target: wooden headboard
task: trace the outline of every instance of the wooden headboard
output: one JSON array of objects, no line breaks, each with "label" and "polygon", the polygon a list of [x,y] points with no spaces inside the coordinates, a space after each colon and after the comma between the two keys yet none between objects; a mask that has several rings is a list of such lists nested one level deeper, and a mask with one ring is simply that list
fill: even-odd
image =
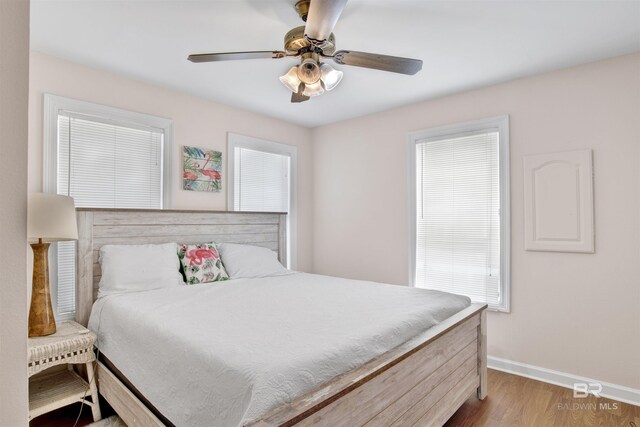
[{"label": "wooden headboard", "polygon": [[79,232],[76,259],[76,322],[86,326],[88,321],[92,305],[95,300],[101,275],[101,269],[98,261],[99,251],[102,246],[108,244],[154,244],[174,242],[181,243],[202,243],[209,242],[250,244],[269,248],[277,252],[280,262],[285,266],[287,261],[286,234],[286,213],[205,211],[149,210],[115,209],[77,209],[78,228]]}]

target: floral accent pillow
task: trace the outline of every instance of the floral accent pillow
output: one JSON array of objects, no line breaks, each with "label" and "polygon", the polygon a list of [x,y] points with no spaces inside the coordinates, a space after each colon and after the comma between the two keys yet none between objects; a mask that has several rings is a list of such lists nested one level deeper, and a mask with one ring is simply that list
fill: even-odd
[{"label": "floral accent pillow", "polygon": [[219,281],[228,280],[229,277],[222,263],[215,243],[206,243],[204,244],[182,244],[178,245],[178,254],[186,279],[186,283],[190,285],[195,284]]}]

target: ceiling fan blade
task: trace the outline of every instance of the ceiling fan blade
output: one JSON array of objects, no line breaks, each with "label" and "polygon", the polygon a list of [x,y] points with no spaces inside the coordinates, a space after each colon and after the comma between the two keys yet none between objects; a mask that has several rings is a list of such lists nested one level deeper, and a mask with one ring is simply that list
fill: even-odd
[{"label": "ceiling fan blade", "polygon": [[292,93],[291,102],[294,103],[299,103],[307,101],[311,98],[308,96],[303,95],[304,87],[304,83],[301,83],[298,88],[298,92],[296,92]]},{"label": "ceiling fan blade", "polygon": [[328,39],[334,28],[342,12],[346,5],[347,0],[311,0],[305,28],[305,35],[310,38],[320,41]]},{"label": "ceiling fan blade", "polygon": [[296,93],[292,93],[291,102],[292,103],[299,103],[307,101],[311,98],[310,97]]},{"label": "ceiling fan blade", "polygon": [[195,54],[189,55],[188,60],[195,63],[210,62],[233,60],[258,59],[267,59],[271,58],[275,59],[282,58],[287,56],[287,52],[279,51],[249,51],[247,52],[235,52],[217,53]]},{"label": "ceiling fan blade", "polygon": [[355,66],[380,70],[410,75],[414,75],[422,69],[423,60],[375,54],[353,51],[342,50],[337,52],[333,56],[333,60],[339,64]]}]

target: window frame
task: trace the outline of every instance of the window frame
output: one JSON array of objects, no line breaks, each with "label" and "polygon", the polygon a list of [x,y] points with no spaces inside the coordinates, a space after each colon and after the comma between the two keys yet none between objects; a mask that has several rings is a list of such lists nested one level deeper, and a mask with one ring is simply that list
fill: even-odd
[{"label": "window frame", "polygon": [[417,144],[426,140],[435,140],[453,138],[488,131],[499,131],[499,172],[500,194],[500,269],[501,279],[500,284],[501,300],[499,305],[489,305],[489,310],[509,313],[511,309],[510,298],[511,277],[510,272],[510,232],[511,217],[510,206],[510,188],[509,115],[500,116],[422,130],[409,133],[407,146],[408,180],[409,195],[408,199],[409,221],[409,286],[415,286],[416,274],[417,234],[416,226],[417,220],[417,202],[416,197],[417,185],[416,156]]},{"label": "window frame", "polygon": [[[42,188],[45,193],[57,194],[58,156],[58,116],[61,111],[79,114],[88,118],[94,117],[99,122],[125,126],[129,125],[134,128],[149,127],[163,130],[162,171],[162,209],[170,209],[172,205],[173,151],[173,120],[132,111],[46,93],[44,97],[43,138],[43,171]],[[56,278],[52,280],[51,293],[52,304],[57,321],[70,319],[70,316],[58,314],[57,299],[57,262],[50,262],[50,278]],[[57,245],[52,245],[49,252],[50,260],[57,260]]]},{"label": "window frame", "polygon": [[289,238],[288,259],[289,264],[288,268],[296,270],[297,266],[297,147],[292,145],[275,142],[239,134],[228,132],[227,157],[227,210],[234,211],[235,191],[235,184],[234,180],[235,172],[235,148],[243,148],[275,154],[289,156],[290,160],[289,192],[290,198],[290,209],[288,215],[289,226],[288,229]]}]

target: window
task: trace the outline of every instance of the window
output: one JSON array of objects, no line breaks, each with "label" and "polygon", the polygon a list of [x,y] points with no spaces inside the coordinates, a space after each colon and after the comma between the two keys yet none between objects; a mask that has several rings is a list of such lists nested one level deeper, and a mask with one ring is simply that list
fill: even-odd
[{"label": "window", "polygon": [[[160,209],[168,204],[168,181],[166,175],[171,122],[167,120],[69,99],[45,95],[46,155],[45,191],[73,196],[76,207],[107,208],[137,208]],[[53,247],[51,258],[52,298],[58,321],[75,317],[75,242],[59,242]]]},{"label": "window", "polygon": [[247,148],[238,147],[234,149],[234,211],[257,211],[288,212],[290,201],[290,185],[289,181],[290,157],[285,155],[259,151]]},{"label": "window", "polygon": [[493,309],[509,312],[509,185],[508,116],[460,125],[418,132],[410,135],[411,213],[411,279],[414,286],[467,295],[475,302],[486,303]]},{"label": "window", "polygon": [[234,134],[229,134],[229,148],[228,163],[230,172],[231,182],[228,188],[228,206],[237,211],[243,211],[288,212],[287,219],[288,252],[289,268],[295,268],[295,240],[296,208],[295,203],[296,147]]}]

